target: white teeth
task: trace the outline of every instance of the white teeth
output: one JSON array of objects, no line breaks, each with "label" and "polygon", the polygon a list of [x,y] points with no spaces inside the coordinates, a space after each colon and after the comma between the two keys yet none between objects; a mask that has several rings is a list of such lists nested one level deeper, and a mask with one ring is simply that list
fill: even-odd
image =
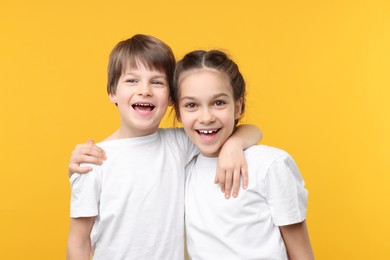
[{"label": "white teeth", "polygon": [[215,133],[218,131],[216,130],[199,130],[200,133],[205,134],[210,134]]},{"label": "white teeth", "polygon": [[133,104],[137,106],[149,107],[153,107],[153,105],[149,104],[141,104],[135,103],[137,104]]}]

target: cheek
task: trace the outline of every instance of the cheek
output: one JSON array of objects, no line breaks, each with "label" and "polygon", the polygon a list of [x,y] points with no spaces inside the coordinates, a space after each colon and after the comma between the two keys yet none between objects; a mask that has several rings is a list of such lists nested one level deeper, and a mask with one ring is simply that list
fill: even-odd
[{"label": "cheek", "polygon": [[236,115],[237,114],[234,108],[231,108],[225,111],[224,112],[221,116],[220,118],[226,123],[224,124],[229,124],[227,125],[233,124],[235,123]]},{"label": "cheek", "polygon": [[180,111],[180,121],[182,124],[184,128],[192,128],[193,121],[192,117],[193,117],[191,114],[187,113],[184,111]]}]

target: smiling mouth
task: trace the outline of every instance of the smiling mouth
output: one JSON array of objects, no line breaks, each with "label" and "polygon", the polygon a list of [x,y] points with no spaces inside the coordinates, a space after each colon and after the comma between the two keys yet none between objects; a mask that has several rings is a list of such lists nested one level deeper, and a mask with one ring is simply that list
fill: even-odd
[{"label": "smiling mouth", "polygon": [[132,105],[133,109],[140,112],[148,112],[152,111],[155,107],[155,106],[151,104],[140,103],[136,103]]},{"label": "smiling mouth", "polygon": [[194,130],[200,135],[205,135],[207,136],[216,134],[220,129],[214,129],[212,130]]}]

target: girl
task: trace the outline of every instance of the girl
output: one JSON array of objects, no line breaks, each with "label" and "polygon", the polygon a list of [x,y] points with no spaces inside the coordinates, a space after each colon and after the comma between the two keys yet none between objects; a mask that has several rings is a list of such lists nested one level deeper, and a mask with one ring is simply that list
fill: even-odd
[{"label": "girl", "polygon": [[174,104],[178,119],[183,125],[185,132],[200,150],[201,154],[194,158],[186,168],[187,172],[185,199],[185,217],[188,253],[191,259],[295,259],[314,259],[305,221],[307,196],[303,180],[295,163],[289,154],[279,149],[263,145],[253,146],[245,151],[249,174],[249,187],[242,191],[235,200],[225,200],[221,195],[217,186],[210,185],[217,165],[217,160],[221,147],[233,132],[245,108],[245,82],[236,64],[222,52],[214,50],[209,52],[203,51],[194,51],[188,54],[177,64],[174,81]]}]

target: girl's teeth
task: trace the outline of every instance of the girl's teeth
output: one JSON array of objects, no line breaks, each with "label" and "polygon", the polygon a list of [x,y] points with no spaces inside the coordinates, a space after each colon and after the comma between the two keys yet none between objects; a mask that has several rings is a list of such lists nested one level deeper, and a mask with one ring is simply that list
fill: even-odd
[{"label": "girl's teeth", "polygon": [[216,130],[199,130],[200,133],[207,134],[211,134],[216,132]]}]

